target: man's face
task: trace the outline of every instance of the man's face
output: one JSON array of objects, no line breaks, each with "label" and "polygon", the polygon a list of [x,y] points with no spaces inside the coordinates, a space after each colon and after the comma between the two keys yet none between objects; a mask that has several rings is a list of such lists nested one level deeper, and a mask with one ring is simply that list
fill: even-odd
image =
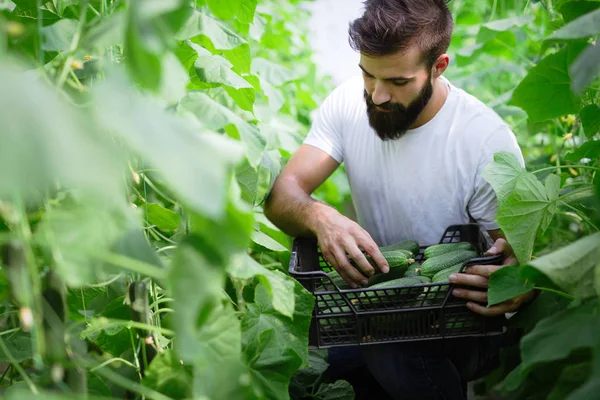
[{"label": "man's face", "polygon": [[360,66],[363,71],[365,89],[364,93],[369,121],[371,126],[382,140],[399,139],[415,122],[431,98],[433,91],[431,76],[431,71],[421,60],[421,53],[419,48],[414,46],[401,53],[385,56],[372,58],[361,54],[360,61]]}]

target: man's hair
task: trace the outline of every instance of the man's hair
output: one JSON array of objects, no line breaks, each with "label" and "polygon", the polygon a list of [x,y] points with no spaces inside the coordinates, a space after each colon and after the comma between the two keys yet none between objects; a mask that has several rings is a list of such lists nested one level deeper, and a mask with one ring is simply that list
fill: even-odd
[{"label": "man's hair", "polygon": [[368,56],[383,56],[402,51],[415,44],[420,47],[424,62],[431,68],[439,56],[447,51],[450,44],[454,23],[450,12],[446,4],[448,0],[365,0],[364,5],[364,14],[359,18],[351,22],[349,28],[349,40],[351,48]]}]

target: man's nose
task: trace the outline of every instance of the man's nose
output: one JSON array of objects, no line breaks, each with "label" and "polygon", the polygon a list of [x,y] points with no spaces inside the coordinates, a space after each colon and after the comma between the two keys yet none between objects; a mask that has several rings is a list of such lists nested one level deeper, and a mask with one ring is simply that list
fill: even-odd
[{"label": "man's nose", "polygon": [[372,94],[372,100],[375,105],[380,105],[384,103],[389,102],[391,99],[391,95],[385,86],[384,82],[379,81],[377,82],[376,82],[374,90]]}]

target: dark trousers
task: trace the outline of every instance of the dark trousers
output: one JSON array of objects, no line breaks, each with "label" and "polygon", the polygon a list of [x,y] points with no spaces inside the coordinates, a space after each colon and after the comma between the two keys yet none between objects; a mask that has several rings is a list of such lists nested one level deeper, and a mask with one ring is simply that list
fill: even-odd
[{"label": "dark trousers", "polygon": [[329,349],[329,366],[328,374],[331,379],[345,379],[351,383],[356,393],[356,400],[378,399],[385,400],[392,399],[413,400],[466,400],[467,382],[480,378],[495,369],[499,364],[498,353],[501,347],[513,344],[518,340],[517,334],[510,331],[506,334],[490,337],[473,337],[405,343],[381,344],[333,348]]}]

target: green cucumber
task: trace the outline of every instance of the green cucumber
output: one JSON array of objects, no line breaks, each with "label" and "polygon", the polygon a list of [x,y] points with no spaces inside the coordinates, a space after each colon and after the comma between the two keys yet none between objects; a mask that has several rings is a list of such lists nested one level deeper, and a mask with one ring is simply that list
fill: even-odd
[{"label": "green cucumber", "polygon": [[423,276],[433,277],[438,272],[458,264],[462,264],[476,257],[478,252],[466,250],[458,250],[450,253],[443,254],[430,258],[423,262],[421,272]]},{"label": "green cucumber", "polygon": [[421,272],[422,264],[417,262],[414,262],[416,263],[411,264],[406,272],[405,276],[408,277],[421,276]]},{"label": "green cucumber", "polygon": [[435,257],[439,255],[445,254],[459,250],[475,250],[474,246],[468,242],[458,242],[454,243],[445,243],[429,246],[425,249],[424,253],[424,257],[427,259]]},{"label": "green cucumber", "polygon": [[368,285],[369,287],[377,284],[401,278],[405,276],[405,270],[402,268],[391,268],[388,273],[377,273],[371,276],[369,279]]},{"label": "green cucumber", "polygon": [[462,268],[463,264],[464,263],[460,263],[440,271],[435,274],[432,278],[432,283],[450,282],[449,281],[449,276],[454,273],[459,273]]},{"label": "green cucumber", "polygon": [[414,240],[406,240],[387,246],[383,246],[379,248],[382,252],[386,251],[395,250],[408,250],[414,254],[418,254],[420,249],[420,245]]}]

